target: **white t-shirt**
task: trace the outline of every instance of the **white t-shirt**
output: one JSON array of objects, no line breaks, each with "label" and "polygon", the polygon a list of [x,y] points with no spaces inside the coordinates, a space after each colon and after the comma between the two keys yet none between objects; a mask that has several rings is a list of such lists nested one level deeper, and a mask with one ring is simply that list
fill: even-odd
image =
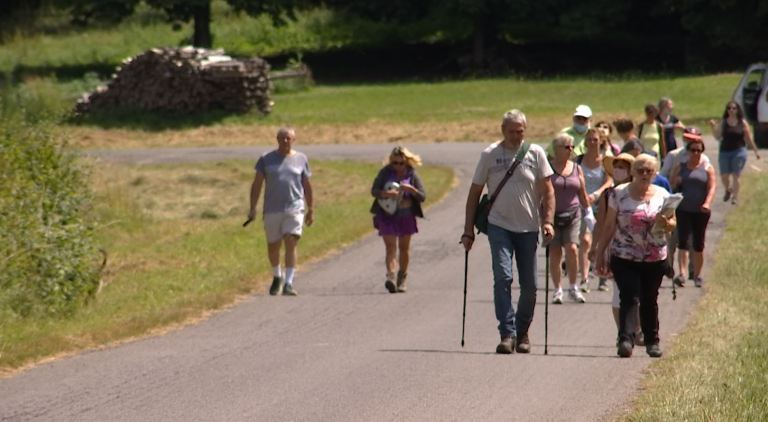
[{"label": "white t-shirt", "polygon": [[[687,163],[688,159],[688,155],[685,147],[681,147],[674,150],[668,153],[663,162],[663,164],[659,173],[666,178],[669,179],[671,174],[672,169],[678,164]],[[710,163],[710,159],[703,152],[701,158],[702,162]]]},{"label": "white t-shirt", "polygon": [[[517,233],[532,232],[538,232],[540,224],[539,217],[539,199],[536,186],[538,180],[550,177],[553,173],[544,151],[541,147],[532,143],[524,159],[502,189],[489,214],[489,223]],[[489,196],[493,193],[511,165],[518,150],[507,149],[502,146],[502,140],[491,145],[482,152],[473,177],[473,183],[479,185],[487,185]]]}]

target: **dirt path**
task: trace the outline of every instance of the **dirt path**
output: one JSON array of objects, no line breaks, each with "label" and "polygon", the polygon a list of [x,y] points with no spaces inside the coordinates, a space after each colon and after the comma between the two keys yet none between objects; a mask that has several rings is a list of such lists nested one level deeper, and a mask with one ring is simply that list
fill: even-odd
[{"label": "dirt path", "polygon": [[[587,293],[587,303],[549,306],[549,356],[543,356],[544,294],[543,250],[539,255],[540,290],[536,315],[530,332],[533,349],[530,355],[499,356],[493,353],[498,340],[492,300],[492,275],[487,241],[481,236],[470,256],[466,348],[460,348],[464,253],[458,244],[463,225],[463,210],[468,184],[482,145],[452,143],[412,145],[428,162],[453,166],[461,182],[444,201],[430,209],[413,242],[408,294],[390,295],[383,288],[383,247],[376,236],[368,236],[335,255],[301,270],[295,282],[302,295],[292,298],[256,295],[198,324],[164,335],[48,363],[0,382],[0,421],[473,421],[591,421],[607,419],[629,406],[650,361],[641,348],[632,359],[617,359],[614,345],[616,336],[610,308],[611,292]],[[256,157],[265,147],[142,150],[94,152],[106,161],[153,163]],[[682,329],[702,289],[682,288],[673,303],[670,280],[665,280],[659,296],[662,348],[669,349],[672,335]],[[296,146],[311,157],[381,159],[392,145]],[[725,210],[719,187],[708,232],[708,245],[714,245],[722,230]],[[708,139],[708,154],[715,161],[714,140]]]}]

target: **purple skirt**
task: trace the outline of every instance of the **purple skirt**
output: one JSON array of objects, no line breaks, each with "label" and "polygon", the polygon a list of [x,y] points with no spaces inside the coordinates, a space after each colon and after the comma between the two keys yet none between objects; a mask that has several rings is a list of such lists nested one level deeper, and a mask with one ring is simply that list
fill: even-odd
[{"label": "purple skirt", "polygon": [[373,216],[373,226],[377,229],[380,236],[390,235],[400,237],[413,234],[418,233],[416,218],[410,208],[399,208],[393,216],[383,212]]}]

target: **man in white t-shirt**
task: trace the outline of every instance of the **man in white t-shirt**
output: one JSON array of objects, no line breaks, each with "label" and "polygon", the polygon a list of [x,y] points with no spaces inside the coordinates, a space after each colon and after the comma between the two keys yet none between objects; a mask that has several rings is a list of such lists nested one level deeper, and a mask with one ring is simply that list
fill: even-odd
[{"label": "man in white t-shirt", "polygon": [[[555,199],[550,177],[553,173],[543,149],[536,144],[529,144],[529,150],[500,192],[491,209],[488,220],[488,237],[491,249],[494,280],[494,295],[495,309],[501,341],[495,352],[503,354],[530,352],[528,329],[532,321],[536,299],[537,281],[537,251],[539,230],[543,232],[545,243],[554,235],[553,219]],[[474,239],[474,215],[486,184],[490,195],[494,192],[506,174],[523,142],[526,128],[526,117],[520,110],[512,110],[504,114],[501,128],[504,139],[489,146],[481,155],[475,171],[467,200],[464,231],[461,241],[467,251],[471,249]],[[516,313],[511,300],[512,266],[512,256],[515,255],[520,281],[520,295]]]}]

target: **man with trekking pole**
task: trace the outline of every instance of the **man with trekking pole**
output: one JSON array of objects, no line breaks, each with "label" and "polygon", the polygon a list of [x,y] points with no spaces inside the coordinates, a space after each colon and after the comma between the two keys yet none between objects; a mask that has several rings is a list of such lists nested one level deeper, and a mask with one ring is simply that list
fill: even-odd
[{"label": "man with trekking pole", "polygon": [[[471,250],[475,239],[474,228],[487,235],[491,250],[494,281],[494,295],[495,311],[501,340],[495,351],[500,354],[530,353],[528,332],[534,313],[537,288],[537,251],[540,229],[546,244],[554,235],[553,219],[555,200],[550,178],[553,172],[541,147],[524,141],[526,126],[526,117],[520,110],[511,110],[504,114],[501,127],[504,139],[489,146],[481,155],[475,171],[467,199],[464,232],[460,240],[467,252]],[[516,260],[520,281],[520,295],[516,313],[512,303],[511,292],[513,255]],[[480,198],[487,184],[489,195]]]}]

